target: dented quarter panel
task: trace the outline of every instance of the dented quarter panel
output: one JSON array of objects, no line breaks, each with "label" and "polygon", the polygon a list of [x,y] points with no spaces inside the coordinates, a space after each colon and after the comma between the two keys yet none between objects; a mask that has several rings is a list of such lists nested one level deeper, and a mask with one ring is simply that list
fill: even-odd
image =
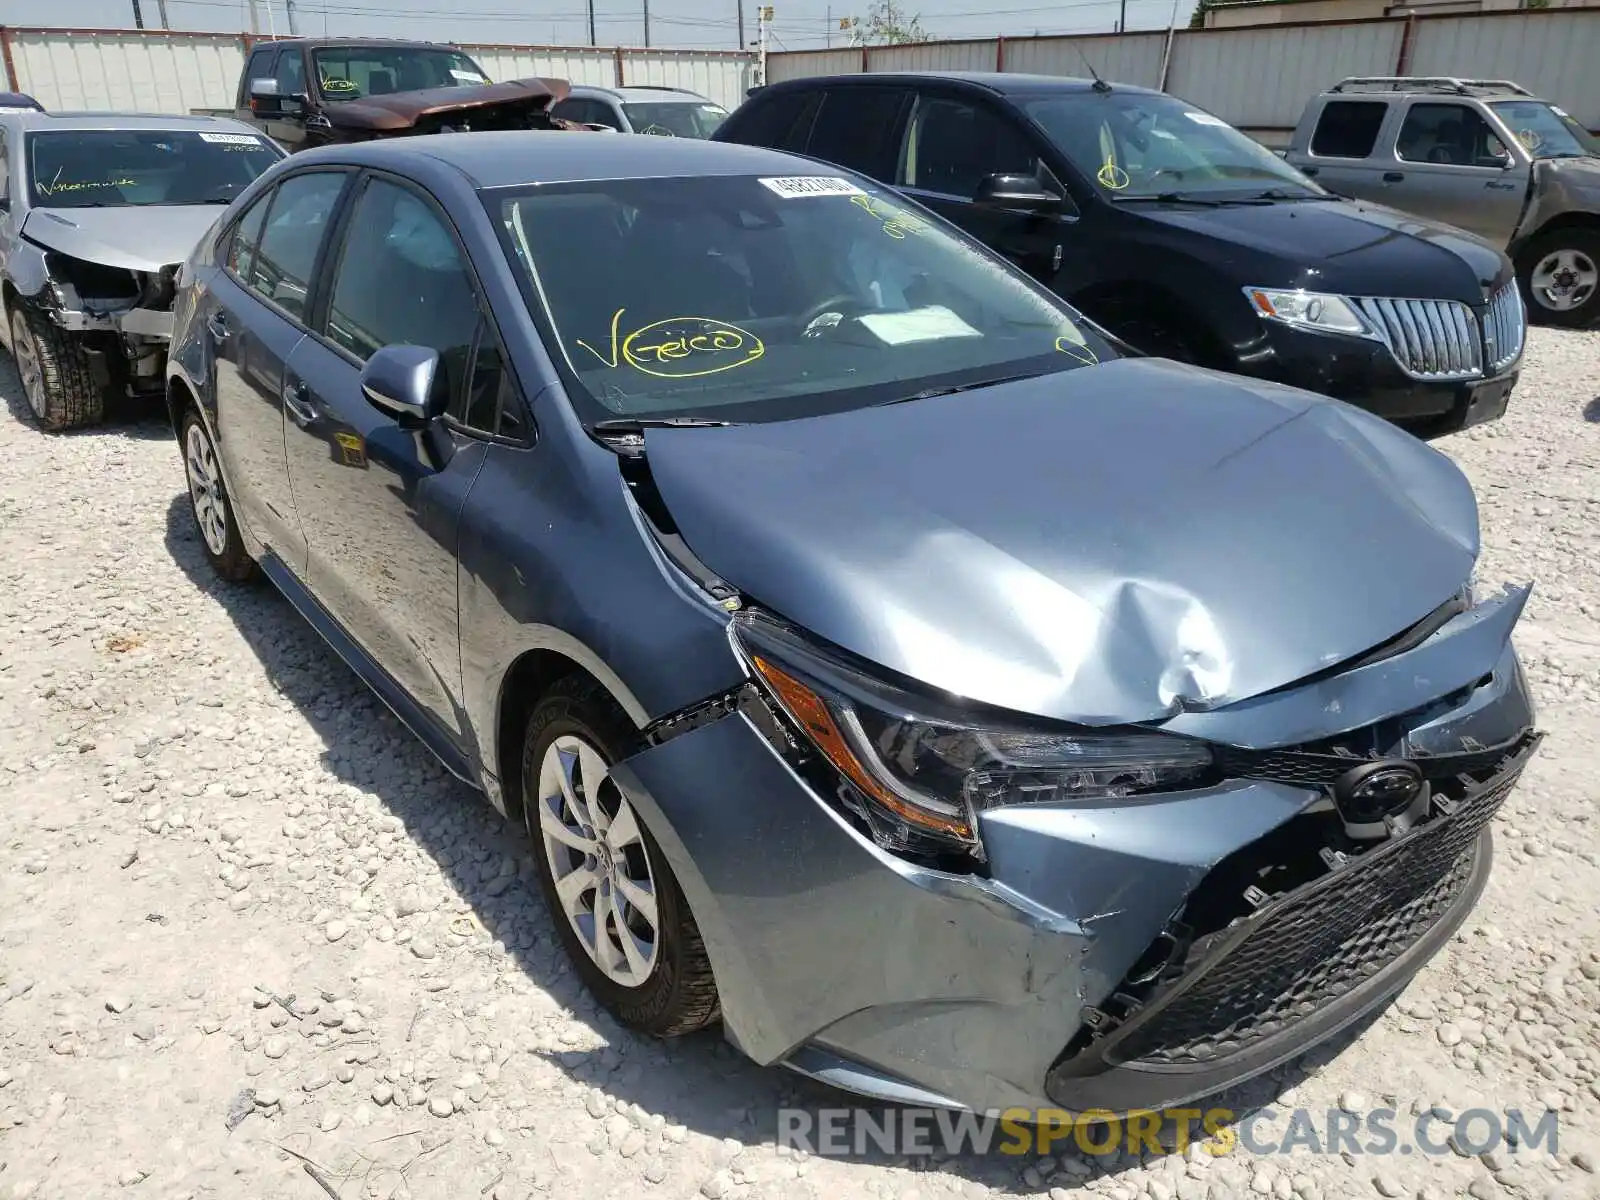
[{"label": "dented quarter panel", "polygon": [[1443,455],[1360,409],[1280,386],[1150,359],[1126,359],[983,390],[802,420],[719,429],[646,431],[656,483],[687,542],[713,571],[789,620],[873,662],[933,687],[1012,710],[1093,725],[1156,721],[1237,703],[1358,655],[1406,629],[1452,596],[1469,578],[1478,548],[1477,507],[1469,484]]},{"label": "dented quarter panel", "polygon": [[1573,214],[1582,214],[1600,220],[1600,159],[1538,159],[1534,161],[1530,200],[1512,243],[1513,250],[1557,218]]}]

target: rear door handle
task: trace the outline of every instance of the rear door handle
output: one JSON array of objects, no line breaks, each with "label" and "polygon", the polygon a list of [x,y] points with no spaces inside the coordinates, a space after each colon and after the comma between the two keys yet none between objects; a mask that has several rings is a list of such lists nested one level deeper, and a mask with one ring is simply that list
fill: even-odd
[{"label": "rear door handle", "polygon": [[282,401],[286,410],[299,426],[306,427],[318,418],[317,409],[310,399],[309,390],[304,382],[297,381],[285,384],[281,392]]},{"label": "rear door handle", "polygon": [[1404,178],[1403,172],[1385,172],[1382,177],[1383,181],[1387,183],[1395,183],[1402,182]]},{"label": "rear door handle", "polygon": [[221,343],[227,340],[231,332],[228,328],[225,318],[217,312],[206,319],[206,328],[210,335],[216,342]]}]

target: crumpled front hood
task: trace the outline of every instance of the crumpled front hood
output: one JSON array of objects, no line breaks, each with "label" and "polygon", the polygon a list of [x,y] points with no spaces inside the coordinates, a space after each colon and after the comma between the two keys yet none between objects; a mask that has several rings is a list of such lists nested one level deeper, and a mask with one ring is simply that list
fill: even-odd
[{"label": "crumpled front hood", "polygon": [[92,263],[150,273],[183,262],[226,208],[221,204],[192,206],[126,206],[103,208],[34,208],[28,213],[21,232],[25,238],[67,255]]},{"label": "crumpled front hood", "polygon": [[367,96],[360,99],[328,104],[324,111],[335,125],[380,130],[401,130],[409,128],[425,117],[442,113],[498,107],[505,105],[522,105],[540,112],[566,97],[571,85],[564,79],[527,78],[475,86],[445,87]]},{"label": "crumpled front hood", "polygon": [[750,597],[830,642],[935,688],[1016,711],[1090,724],[1151,721],[1258,695],[1366,651],[1426,616],[1468,580],[1478,549],[1477,507],[1466,478],[1440,453],[1361,410],[1295,390],[1152,359],[1128,359],[978,391],[803,420],[715,429],[650,429],[645,452],[664,503],[690,547],[711,569]]},{"label": "crumpled front hood", "polygon": [[[1198,235],[1251,252],[1206,256],[1222,269],[1231,269],[1239,286],[1297,286],[1355,296],[1418,296],[1451,299],[1474,305],[1483,303],[1484,293],[1511,278],[1511,265],[1497,249],[1472,234],[1376,204],[1342,199],[1199,208],[1188,206],[1129,205],[1127,210],[1188,235]],[[1294,278],[1255,278],[1271,265],[1281,275],[1285,263],[1300,265]]]}]

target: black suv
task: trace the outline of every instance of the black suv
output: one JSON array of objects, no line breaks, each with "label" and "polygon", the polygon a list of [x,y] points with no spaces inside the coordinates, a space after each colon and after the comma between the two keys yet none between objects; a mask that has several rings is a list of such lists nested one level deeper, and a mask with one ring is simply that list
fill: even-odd
[{"label": "black suv", "polygon": [[1101,81],[1015,74],[876,74],[791,80],[759,89],[717,130],[713,139],[784,149],[848,167],[891,184],[1011,259],[1132,346],[1151,354],[1288,383],[1353,402],[1430,437],[1500,417],[1515,383],[1524,343],[1525,315],[1509,258],[1473,235],[1378,206],[1339,199],[1224,121],[1166,93]]}]

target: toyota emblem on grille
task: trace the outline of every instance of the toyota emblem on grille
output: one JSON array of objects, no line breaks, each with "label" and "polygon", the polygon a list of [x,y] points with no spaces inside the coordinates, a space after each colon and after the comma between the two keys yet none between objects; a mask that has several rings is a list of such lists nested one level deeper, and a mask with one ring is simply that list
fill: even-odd
[{"label": "toyota emblem on grille", "polygon": [[1421,792],[1424,784],[1422,772],[1414,763],[1398,760],[1380,760],[1356,768],[1342,775],[1333,785],[1335,802],[1347,820],[1360,824],[1375,823],[1404,812]]}]

